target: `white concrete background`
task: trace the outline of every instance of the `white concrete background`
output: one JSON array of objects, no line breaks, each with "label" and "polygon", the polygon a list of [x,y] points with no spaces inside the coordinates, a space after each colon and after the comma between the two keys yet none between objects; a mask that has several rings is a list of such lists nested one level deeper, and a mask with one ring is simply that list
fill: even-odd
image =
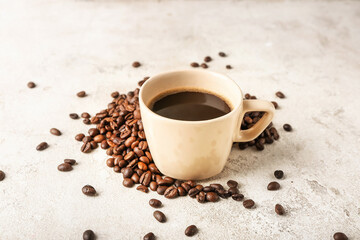
[{"label": "white concrete background", "polygon": [[[343,231],[352,239],[360,239],[360,166],[359,161],[360,127],[360,98],[360,2],[352,1],[251,1],[119,1],[29,0],[17,1],[1,0],[0,6],[0,167],[6,174],[6,179],[0,183],[0,240],[29,239],[81,239],[84,230],[93,228],[99,239],[139,239],[151,230],[161,239],[185,239],[184,230],[190,224],[198,225],[200,232],[194,239],[331,239],[334,232]],[[235,79],[245,92],[250,92],[263,99],[277,100],[279,105],[274,122],[281,136],[279,141],[260,152],[249,149],[240,152],[235,146],[223,173],[207,182],[219,182],[225,184],[228,179],[239,180],[241,192],[256,201],[256,209],[250,210],[244,209],[241,203],[230,200],[201,205],[189,197],[170,200],[160,197],[164,204],[162,211],[168,216],[168,222],[164,224],[154,221],[148,200],[159,195],[152,193],[146,194],[121,186],[122,177],[105,165],[106,156],[104,151],[98,150],[88,156],[79,152],[80,144],[74,141],[75,134],[86,131],[88,127],[67,117],[69,113],[86,111],[93,113],[105,107],[110,100],[110,93],[116,90],[124,92],[134,89],[138,80],[161,71],[188,67],[190,62],[202,60],[207,54],[214,57],[209,69],[225,73]],[[275,169],[285,170],[286,178],[280,181],[282,188],[276,192],[266,191],[267,183],[275,179],[272,174]],[[71,173],[57,172],[57,166],[65,158],[75,158],[79,163]],[[92,184],[99,193],[99,197],[91,198],[82,194],[81,189],[84,184]],[[287,216],[277,216],[273,211],[275,203],[281,203],[286,209]],[[47,141],[51,146],[43,152],[37,152],[34,147],[42,141]],[[58,127],[63,133],[62,137],[51,136],[48,131],[52,127]],[[288,122],[295,128],[292,133],[283,132],[281,125]],[[281,89],[288,98],[279,101],[273,94]],[[139,60],[144,65],[136,70],[130,67],[133,60]],[[81,90],[86,90],[90,96],[80,99],[74,95]],[[38,85],[34,90],[26,87],[27,81],[34,81]],[[216,53],[221,50],[229,54],[228,58],[219,58]],[[234,70],[225,70],[225,64],[233,64]]]}]

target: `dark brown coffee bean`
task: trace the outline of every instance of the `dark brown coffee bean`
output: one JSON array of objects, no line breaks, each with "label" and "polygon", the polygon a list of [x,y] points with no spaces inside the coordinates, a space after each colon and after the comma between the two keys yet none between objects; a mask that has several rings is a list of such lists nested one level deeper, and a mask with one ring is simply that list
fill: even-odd
[{"label": "dark brown coffee bean", "polygon": [[217,193],[213,192],[208,192],[206,195],[206,200],[210,202],[217,202],[219,199],[219,197]]},{"label": "dark brown coffee bean", "polygon": [[[102,144],[100,145],[102,149],[108,149],[110,147],[107,142],[108,141],[104,140],[100,143]],[[110,155],[112,155],[111,153]]]},{"label": "dark brown coffee bean", "polygon": [[131,178],[134,182],[134,183],[138,184],[140,179],[139,175],[136,173],[134,173],[131,177]]},{"label": "dark brown coffee bean", "polygon": [[89,153],[91,150],[91,143],[89,142],[85,143],[84,143],[81,148],[81,151],[84,153]]},{"label": "dark brown coffee bean", "polygon": [[118,98],[120,94],[118,93],[120,92],[116,91],[112,93],[111,92],[111,97],[116,98]]},{"label": "dark brown coffee bean", "polygon": [[75,136],[75,140],[80,141],[82,141],[85,136],[84,134],[80,133],[81,134],[78,134]]},{"label": "dark brown coffee bean", "polygon": [[132,63],[132,66],[135,68],[137,68],[141,66],[140,62],[136,61]]},{"label": "dark brown coffee bean", "polygon": [[232,197],[235,201],[242,201],[244,197],[244,195],[239,193],[235,193],[237,194],[233,194]]},{"label": "dark brown coffee bean", "polygon": [[70,118],[73,119],[78,119],[79,118],[78,114],[74,113],[69,114]]},{"label": "dark brown coffee bean", "polygon": [[96,237],[93,231],[91,230],[86,230],[83,234],[83,240],[95,240]]},{"label": "dark brown coffee bean", "polygon": [[185,230],[185,235],[190,237],[195,235],[198,231],[197,227],[195,225],[192,225],[188,226]]},{"label": "dark brown coffee bean", "polygon": [[341,232],[338,232],[333,235],[334,240],[348,240],[348,238],[345,234]]},{"label": "dark brown coffee bean", "polygon": [[248,143],[239,143],[238,145],[240,150],[243,150],[247,148],[248,147]]},{"label": "dark brown coffee bean", "polygon": [[196,195],[197,202],[198,201],[200,203],[205,203],[206,199],[206,193],[202,191],[200,192]]},{"label": "dark brown coffee bean", "polygon": [[281,170],[278,170],[274,171],[274,176],[278,179],[282,179],[284,175],[284,172]]},{"label": "dark brown coffee bean", "polygon": [[205,69],[209,67],[208,66],[206,63],[202,63],[200,66]]},{"label": "dark brown coffee bean", "polygon": [[232,66],[230,65],[226,65],[226,69],[232,69]]},{"label": "dark brown coffee bean", "polygon": [[76,160],[72,159],[64,159],[64,163],[67,163],[71,165],[75,165],[76,164]]},{"label": "dark brown coffee bean", "polygon": [[196,196],[200,191],[196,188],[193,188],[189,190],[188,193],[191,198],[195,198]]},{"label": "dark brown coffee bean", "polygon": [[276,92],[276,96],[280,98],[285,98],[285,96],[281,91],[277,91],[279,92]]},{"label": "dark brown coffee bean", "polygon": [[5,173],[1,170],[0,171],[0,181],[3,181],[5,177]]},{"label": "dark brown coffee bean", "polygon": [[174,184],[176,187],[180,187],[183,182],[184,181],[179,180],[175,180]]},{"label": "dark brown coffee bean", "polygon": [[58,129],[54,128],[51,128],[50,131],[50,133],[56,136],[60,136],[61,134],[61,133]]},{"label": "dark brown coffee bean", "polygon": [[272,101],[272,105],[273,104],[275,109],[278,109],[278,103],[274,101]]},{"label": "dark brown coffee bean", "polygon": [[124,178],[123,181],[123,185],[126,187],[130,188],[134,186],[134,181],[132,179],[128,178]]},{"label": "dark brown coffee bean", "polygon": [[77,93],[77,96],[81,98],[86,96],[86,92],[85,91],[81,91]]},{"label": "dark brown coffee bean", "polygon": [[246,200],[243,202],[243,206],[246,208],[252,208],[255,204],[255,202],[251,199],[247,199],[249,200]]},{"label": "dark brown coffee bean", "polygon": [[149,191],[148,187],[147,187],[143,185],[139,185],[136,189],[145,193],[148,193]]},{"label": "dark brown coffee bean", "polygon": [[83,194],[87,195],[88,196],[94,196],[96,195],[96,191],[95,188],[89,185],[85,185],[82,189]]},{"label": "dark brown coffee bean", "polygon": [[168,187],[169,186],[158,186],[157,189],[157,193],[160,195],[164,195],[165,192]]},{"label": "dark brown coffee bean", "polygon": [[216,190],[214,188],[210,186],[207,186],[203,188],[203,191],[206,192],[212,192]]},{"label": "dark brown coffee bean", "polygon": [[91,120],[88,118],[84,118],[83,121],[83,123],[87,125],[91,124]]},{"label": "dark brown coffee bean", "polygon": [[209,62],[213,59],[209,56],[207,56],[204,58],[204,62]]},{"label": "dark brown coffee bean", "polygon": [[224,198],[225,198],[225,199],[230,197],[231,195],[231,193],[223,189],[216,189],[215,192],[220,196],[218,197]]},{"label": "dark brown coffee bean", "polygon": [[100,131],[96,128],[91,128],[88,130],[88,134],[92,137],[94,137],[100,134]]},{"label": "dark brown coffee bean", "polygon": [[41,142],[36,148],[37,151],[41,151],[46,149],[47,147],[48,149],[48,144],[45,142]]},{"label": "dark brown coffee bean", "polygon": [[121,170],[122,169],[118,166],[114,166],[113,169],[114,172],[119,173]]},{"label": "dark brown coffee bean", "polygon": [[219,52],[219,56],[224,57],[227,55],[223,52]]},{"label": "dark brown coffee bean", "polygon": [[181,185],[185,190],[186,191],[188,192],[191,188],[191,187],[188,183],[184,182],[186,183],[182,183]]},{"label": "dark brown coffee bean", "polygon": [[160,208],[162,206],[162,202],[160,200],[154,199],[150,199],[149,201],[149,205],[154,208]]},{"label": "dark brown coffee bean", "polygon": [[150,184],[151,178],[151,173],[152,172],[148,171],[144,173],[143,173],[140,178],[140,183],[145,186],[148,186]]},{"label": "dark brown coffee bean", "polygon": [[256,149],[260,151],[264,150],[264,144],[262,144],[259,142],[258,141],[255,145],[255,147],[258,148]]},{"label": "dark brown coffee bean", "polygon": [[158,180],[158,185],[162,185],[160,186],[164,185],[169,186],[173,184],[174,183],[174,179],[173,179],[169,177],[165,177],[165,178],[159,181]]},{"label": "dark brown coffee bean", "polygon": [[82,141],[83,143],[87,143],[92,141],[93,140],[92,137],[88,136],[87,136],[83,138]]},{"label": "dark brown coffee bean", "polygon": [[134,173],[132,168],[127,167],[122,169],[123,177],[126,178],[131,178],[131,177],[133,174]]},{"label": "dark brown coffee bean", "polygon": [[28,82],[27,85],[28,88],[35,88],[36,86],[37,85],[33,82]]},{"label": "dark brown coffee bean", "polygon": [[193,68],[199,67],[199,64],[195,62],[193,62],[189,65],[192,67],[195,67]]},{"label": "dark brown coffee bean", "polygon": [[156,239],[155,235],[151,232],[147,233],[143,238],[143,240],[155,240]]},{"label": "dark brown coffee bean", "polygon": [[106,163],[108,167],[114,167],[115,165],[114,164],[114,160],[116,159],[112,158],[108,158],[110,159],[107,159]]},{"label": "dark brown coffee bean", "polygon": [[91,117],[89,113],[85,112],[84,111],[81,115],[82,118],[90,118]]},{"label": "dark brown coffee bean", "polygon": [[224,187],[220,184],[211,184],[209,185],[215,189],[224,189]]},{"label": "dark brown coffee bean", "polygon": [[156,182],[154,181],[150,182],[150,185],[149,186],[152,191],[156,191],[158,186]]},{"label": "dark brown coffee bean", "polygon": [[186,196],[187,194],[187,192],[183,187],[179,186],[178,188],[177,186],[177,191],[179,196]]},{"label": "dark brown coffee bean", "polygon": [[236,194],[240,193],[239,192],[238,188],[234,187],[230,187],[228,191],[231,195]]},{"label": "dark brown coffee bean", "polygon": [[268,190],[273,191],[278,190],[280,188],[280,184],[279,183],[274,181],[275,182],[270,182],[267,187]]},{"label": "dark brown coffee bean", "polygon": [[233,180],[229,180],[227,183],[227,184],[230,188],[234,188],[238,187],[238,182]]},{"label": "dark brown coffee bean", "polygon": [[154,212],[153,215],[157,221],[161,222],[162,223],[166,222],[166,216],[162,212],[157,210],[157,211]]},{"label": "dark brown coffee bean", "polygon": [[63,163],[61,164],[57,167],[59,171],[65,172],[70,171],[73,169],[71,165],[72,164],[67,163]]},{"label": "dark brown coffee bean", "polygon": [[97,142],[93,141],[91,141],[90,144],[91,145],[91,149],[96,149],[98,146]]},{"label": "dark brown coffee bean", "polygon": [[285,212],[284,208],[281,206],[283,205],[277,204],[275,206],[275,212],[279,215],[283,215]]},{"label": "dark brown coffee bean", "polygon": [[106,137],[104,135],[98,134],[100,135],[96,135],[93,139],[96,143],[100,143],[105,140]]},{"label": "dark brown coffee bean", "polygon": [[136,141],[136,137],[132,137],[134,136],[130,137],[127,139],[126,139],[124,143],[126,147],[130,147],[132,144],[132,143]]},{"label": "dark brown coffee bean", "polygon": [[292,126],[289,124],[284,124],[283,127],[284,130],[289,132],[292,131]]},{"label": "dark brown coffee bean", "polygon": [[172,186],[168,187],[164,193],[164,196],[167,198],[172,199],[177,197],[178,195],[177,188],[175,186]]}]

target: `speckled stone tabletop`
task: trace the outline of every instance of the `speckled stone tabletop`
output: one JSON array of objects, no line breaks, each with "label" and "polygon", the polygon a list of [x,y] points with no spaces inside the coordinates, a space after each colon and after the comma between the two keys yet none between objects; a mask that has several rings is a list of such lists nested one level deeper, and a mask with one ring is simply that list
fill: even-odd
[{"label": "speckled stone tabletop", "polygon": [[[0,1],[0,168],[7,176],[0,184],[0,240],[35,239],[81,239],[83,231],[91,228],[99,239],[140,239],[148,232],[153,231],[158,239],[186,239],[184,229],[193,223],[199,227],[199,233],[191,239],[285,239],[330,240],[336,231],[344,232],[351,240],[360,239],[360,97],[360,2],[356,1],[95,1],[73,1],[20,0],[16,1]],[[75,135],[88,129],[81,121],[69,119],[68,113],[86,111],[93,114],[106,107],[111,100],[110,93],[114,91],[126,92],[135,88],[137,82],[146,76],[173,69],[187,69],[192,61],[201,61],[207,54],[214,58],[208,69],[227,74],[237,82],[243,90],[265,100],[276,100],[280,105],[273,122],[279,131],[280,139],[260,152],[253,149],[239,150],[236,144],[222,174],[201,183],[218,182],[224,184],[230,179],[239,180],[241,193],[256,201],[256,208],[249,210],[231,199],[213,203],[200,204],[192,198],[165,199],[152,192],[147,194],[121,186],[122,176],[106,166],[106,153],[99,149],[90,154],[81,154],[79,143],[74,140]],[[168,219],[167,223],[160,223],[154,220],[148,200],[154,197],[161,199],[164,205],[162,209]],[[277,168],[286,172],[279,191],[271,192],[266,190],[267,184],[275,179],[273,173]],[[56,167],[65,158],[74,158],[79,162],[70,173],[59,172]],[[90,198],[81,193],[81,188],[87,184],[94,186],[100,194],[96,197]],[[273,210],[276,203],[281,203],[286,210],[286,215],[278,217]],[[43,140],[51,146],[40,153],[34,149]],[[59,137],[50,135],[49,130],[54,126],[64,133]],[[285,132],[282,128],[283,123],[291,123],[294,132]],[[89,96],[79,99],[75,94],[84,89]],[[286,95],[286,99],[277,99],[274,93],[280,90]],[[136,59],[143,64],[135,70],[130,65]],[[38,86],[30,90],[25,84],[33,80]],[[226,52],[229,57],[221,58],[216,55],[220,51]],[[232,64],[233,70],[224,69],[226,64]]]}]

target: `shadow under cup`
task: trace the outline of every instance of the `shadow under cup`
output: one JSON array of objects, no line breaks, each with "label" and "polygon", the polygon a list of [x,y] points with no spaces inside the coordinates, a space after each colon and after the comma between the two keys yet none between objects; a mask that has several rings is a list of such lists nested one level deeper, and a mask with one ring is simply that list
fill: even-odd
[{"label": "shadow under cup", "polygon": [[[242,110],[242,92],[235,82],[226,76],[213,72],[202,70],[186,70],[180,71],[169,72],[157,75],[147,80],[140,90],[140,108],[144,129],[151,154],[156,165],[161,172],[166,175],[177,179],[188,180],[198,180],[211,177],[221,172],[225,165],[227,159],[230,152],[236,130],[239,126],[239,117]],[[199,121],[185,121],[166,118],[154,113],[151,109],[151,104],[158,99],[170,93],[185,91],[187,90],[194,90],[202,92],[206,92],[218,96],[226,102],[232,110],[229,113],[217,118]]]}]

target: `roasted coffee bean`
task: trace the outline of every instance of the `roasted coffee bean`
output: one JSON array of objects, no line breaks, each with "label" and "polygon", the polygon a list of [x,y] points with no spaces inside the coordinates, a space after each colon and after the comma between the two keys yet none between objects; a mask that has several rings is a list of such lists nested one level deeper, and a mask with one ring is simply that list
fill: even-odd
[{"label": "roasted coffee bean", "polygon": [[83,123],[87,125],[91,124],[91,120],[89,118],[85,118],[84,120],[83,118]]},{"label": "roasted coffee bean", "polygon": [[200,191],[204,190],[203,189],[203,186],[201,185],[196,185],[195,188],[196,188]]},{"label": "roasted coffee bean", "polygon": [[77,96],[81,98],[86,96],[86,92],[85,91],[81,91],[77,93]]},{"label": "roasted coffee bean", "polygon": [[143,185],[148,186],[150,184],[151,178],[151,173],[152,172],[148,171],[144,173],[143,173],[140,178],[140,183]]},{"label": "roasted coffee bean", "polygon": [[76,164],[76,160],[72,159],[64,159],[64,163],[67,163],[71,165],[75,165]]},{"label": "roasted coffee bean", "polygon": [[177,186],[177,191],[179,196],[186,196],[187,194],[187,192],[183,187],[179,186],[178,188]]},{"label": "roasted coffee bean", "polygon": [[226,65],[226,69],[232,69],[232,66],[230,65]]},{"label": "roasted coffee bean", "polygon": [[284,124],[283,127],[284,130],[288,132],[292,131],[292,126],[289,124]]},{"label": "roasted coffee bean", "polygon": [[153,215],[157,221],[161,222],[162,223],[166,222],[166,216],[162,212],[157,210],[157,211],[154,212]]},{"label": "roasted coffee bean", "polygon": [[200,66],[205,69],[209,67],[208,66],[206,63],[202,63]]},{"label": "roasted coffee bean", "polygon": [[239,193],[235,193],[237,194],[233,194],[232,197],[235,201],[242,201],[244,197],[244,195]]},{"label": "roasted coffee bean", "polygon": [[75,136],[75,140],[80,141],[82,141],[85,136],[84,134],[80,133],[81,134],[78,134]]},{"label": "roasted coffee bean", "polygon": [[207,186],[203,188],[203,191],[206,192],[212,192],[216,190],[214,188],[210,186]]},{"label": "roasted coffee bean", "polygon": [[157,189],[157,193],[160,195],[164,195],[165,192],[168,187],[169,186],[158,186]]},{"label": "roasted coffee bean", "polygon": [[225,199],[230,197],[231,195],[231,193],[223,189],[216,189],[215,192],[220,196],[218,197],[224,198],[225,198]]},{"label": "roasted coffee bean", "polygon": [[116,98],[118,98],[120,94],[118,93],[120,92],[116,91],[112,93],[111,92],[111,97]]},{"label": "roasted coffee bean", "polygon": [[224,57],[227,55],[223,52],[219,52],[219,56]]},{"label": "roasted coffee bean", "polygon": [[209,62],[213,59],[209,56],[207,56],[204,58],[204,62]]},{"label": "roasted coffee bean", "polygon": [[239,143],[238,145],[240,150],[243,150],[247,148],[248,147],[248,143]]},{"label": "roasted coffee bean", "polygon": [[258,151],[259,150],[260,151],[264,150],[264,145],[259,142],[258,141],[255,145]]},{"label": "roasted coffee bean", "polygon": [[37,151],[41,151],[46,149],[47,147],[48,149],[48,144],[45,142],[41,142],[36,148]]},{"label": "roasted coffee bean", "polygon": [[285,212],[284,208],[281,206],[283,205],[277,204],[275,206],[275,212],[279,215],[283,215]]},{"label": "roasted coffee bean", "polygon": [[152,191],[156,191],[158,186],[156,182],[154,181],[150,182],[150,185],[149,186]]},{"label": "roasted coffee bean", "polygon": [[200,191],[196,188],[193,188],[189,190],[188,193],[191,198],[195,198],[196,196]]},{"label": "roasted coffee bean", "polygon": [[200,203],[205,203],[206,199],[206,193],[202,191],[200,192],[196,195],[197,202],[198,201]]},{"label": "roasted coffee bean", "polygon": [[278,103],[274,101],[272,101],[272,105],[273,104],[275,109],[278,109]]},{"label": "roasted coffee bean", "polygon": [[123,181],[123,185],[126,187],[130,188],[134,186],[134,181],[132,179],[128,178],[124,178]]},{"label": "roasted coffee bean", "polygon": [[348,240],[348,238],[345,234],[341,232],[338,232],[333,235],[334,240]]},{"label": "roasted coffee bean", "polygon": [[113,169],[114,172],[119,173],[121,170],[122,169],[118,166],[114,166]]},{"label": "roasted coffee bean", "polygon": [[88,196],[94,196],[96,195],[96,191],[95,188],[89,185],[85,185],[82,189],[83,194],[87,195]]},{"label": "roasted coffee bean", "polygon": [[3,181],[5,177],[5,173],[1,170],[0,171],[0,181]]},{"label": "roasted coffee bean", "polygon": [[96,237],[93,231],[91,230],[86,230],[83,234],[83,240],[95,240]]},{"label": "roasted coffee bean", "polygon": [[126,147],[130,147],[132,143],[136,141],[136,137],[132,137],[134,136],[127,138],[124,143]]},{"label": "roasted coffee bean", "polygon": [[133,182],[137,184],[138,184],[140,180],[140,178],[138,174],[136,173],[135,173],[131,176],[131,180],[135,181]]},{"label": "roasted coffee bean", "polygon": [[210,202],[217,202],[219,199],[219,197],[217,193],[213,192],[208,192],[206,195],[206,200]]},{"label": "roasted coffee bean", "polygon": [[160,208],[162,206],[162,202],[160,200],[154,199],[150,199],[149,201],[149,205],[154,208]]},{"label": "roasted coffee bean", "polygon": [[255,202],[251,199],[247,199],[249,200],[246,200],[243,202],[243,206],[246,208],[252,208],[255,204]]},{"label": "roasted coffee bean", "polygon": [[155,240],[156,239],[155,235],[151,232],[147,233],[143,238],[143,240]]},{"label": "roasted coffee bean", "polygon": [[237,182],[233,180],[229,180],[227,183],[228,187],[233,188],[239,187],[238,186],[238,182]]},{"label": "roasted coffee bean", "polygon": [[192,67],[195,67],[193,68],[199,67],[199,64],[195,62],[193,62],[189,65]]},{"label": "roasted coffee bean", "polygon": [[98,135],[96,135],[93,139],[96,143],[100,143],[105,140],[105,136],[100,134]]},{"label": "roasted coffee bean", "polygon": [[107,159],[106,163],[108,167],[114,167],[115,165],[114,164],[114,160],[116,159],[112,158],[108,158],[110,159]]},{"label": "roasted coffee bean", "polygon": [[[100,143],[102,144],[100,145],[102,149],[108,149],[109,147],[109,146],[106,140],[104,140]],[[109,154],[112,155],[112,154],[113,153]]]},{"label": "roasted coffee bean", "polygon": [[83,138],[82,141],[83,143],[87,143],[92,141],[93,140],[92,137],[88,136],[87,136]]},{"label": "roasted coffee bean", "polygon": [[230,187],[228,191],[231,195],[236,194],[240,193],[239,192],[238,188],[234,187]]},{"label": "roasted coffee bean", "polygon": [[209,185],[215,189],[224,189],[224,187],[220,184],[211,184]]},{"label": "roasted coffee bean", "polygon": [[51,128],[50,131],[50,133],[56,136],[60,136],[61,134],[61,133],[58,129],[54,128]]},{"label": "roasted coffee bean", "polygon": [[191,189],[191,186],[187,183],[185,182],[180,185],[186,190],[184,191],[188,191],[187,192]]},{"label": "roasted coffee bean", "polygon": [[279,183],[274,181],[275,182],[270,182],[267,187],[268,190],[273,191],[278,190],[280,188],[280,184]]},{"label": "roasted coffee bean", "polygon": [[274,176],[278,179],[282,179],[284,175],[284,172],[281,170],[278,170],[274,171]]},{"label": "roasted coffee bean", "polygon": [[70,118],[73,119],[78,119],[79,118],[78,114],[74,113],[69,114]]},{"label": "roasted coffee bean", "polygon": [[84,143],[81,148],[81,151],[84,153],[89,153],[91,150],[91,146],[90,142],[86,142],[88,143]]},{"label": "roasted coffee bean", "polygon": [[188,226],[185,230],[185,235],[190,237],[195,235],[198,231],[197,227],[195,225],[192,225]]},{"label": "roasted coffee bean", "polygon": [[82,118],[90,118],[91,117],[89,113],[85,112],[84,111],[81,115]]},{"label": "roasted coffee bean", "polygon": [[136,61],[132,63],[132,66],[135,68],[137,68],[141,66],[140,62]]},{"label": "roasted coffee bean", "polygon": [[149,190],[147,189],[149,188],[143,185],[139,185],[136,189],[145,193],[148,193]]},{"label": "roasted coffee bean", "polygon": [[175,180],[174,184],[176,187],[180,187],[183,182],[184,181],[179,180]]},{"label": "roasted coffee bean", "polygon": [[88,132],[88,134],[92,137],[94,137],[100,134],[99,130],[96,128],[90,128]]},{"label": "roasted coffee bean", "polygon": [[276,96],[280,98],[285,98],[285,96],[281,91],[277,91],[279,92],[276,92]]},{"label": "roasted coffee bean", "polygon": [[37,85],[33,82],[28,82],[27,85],[28,88],[35,88],[36,86]]},{"label": "roasted coffee bean", "polygon": [[177,188],[175,186],[172,186],[168,187],[164,193],[164,195],[165,197],[170,199],[175,198],[178,196]]},{"label": "roasted coffee bean", "polygon": [[165,178],[159,181],[158,184],[158,185],[162,185],[160,186],[164,185],[169,186],[173,184],[174,183],[174,179],[173,179],[169,177],[165,177]]},{"label": "roasted coffee bean", "polygon": [[98,146],[97,142],[93,141],[91,141],[90,144],[91,145],[91,149],[96,149]]},{"label": "roasted coffee bean", "polygon": [[126,178],[131,178],[131,177],[133,174],[134,173],[132,168],[127,167],[122,169],[123,177]]}]

